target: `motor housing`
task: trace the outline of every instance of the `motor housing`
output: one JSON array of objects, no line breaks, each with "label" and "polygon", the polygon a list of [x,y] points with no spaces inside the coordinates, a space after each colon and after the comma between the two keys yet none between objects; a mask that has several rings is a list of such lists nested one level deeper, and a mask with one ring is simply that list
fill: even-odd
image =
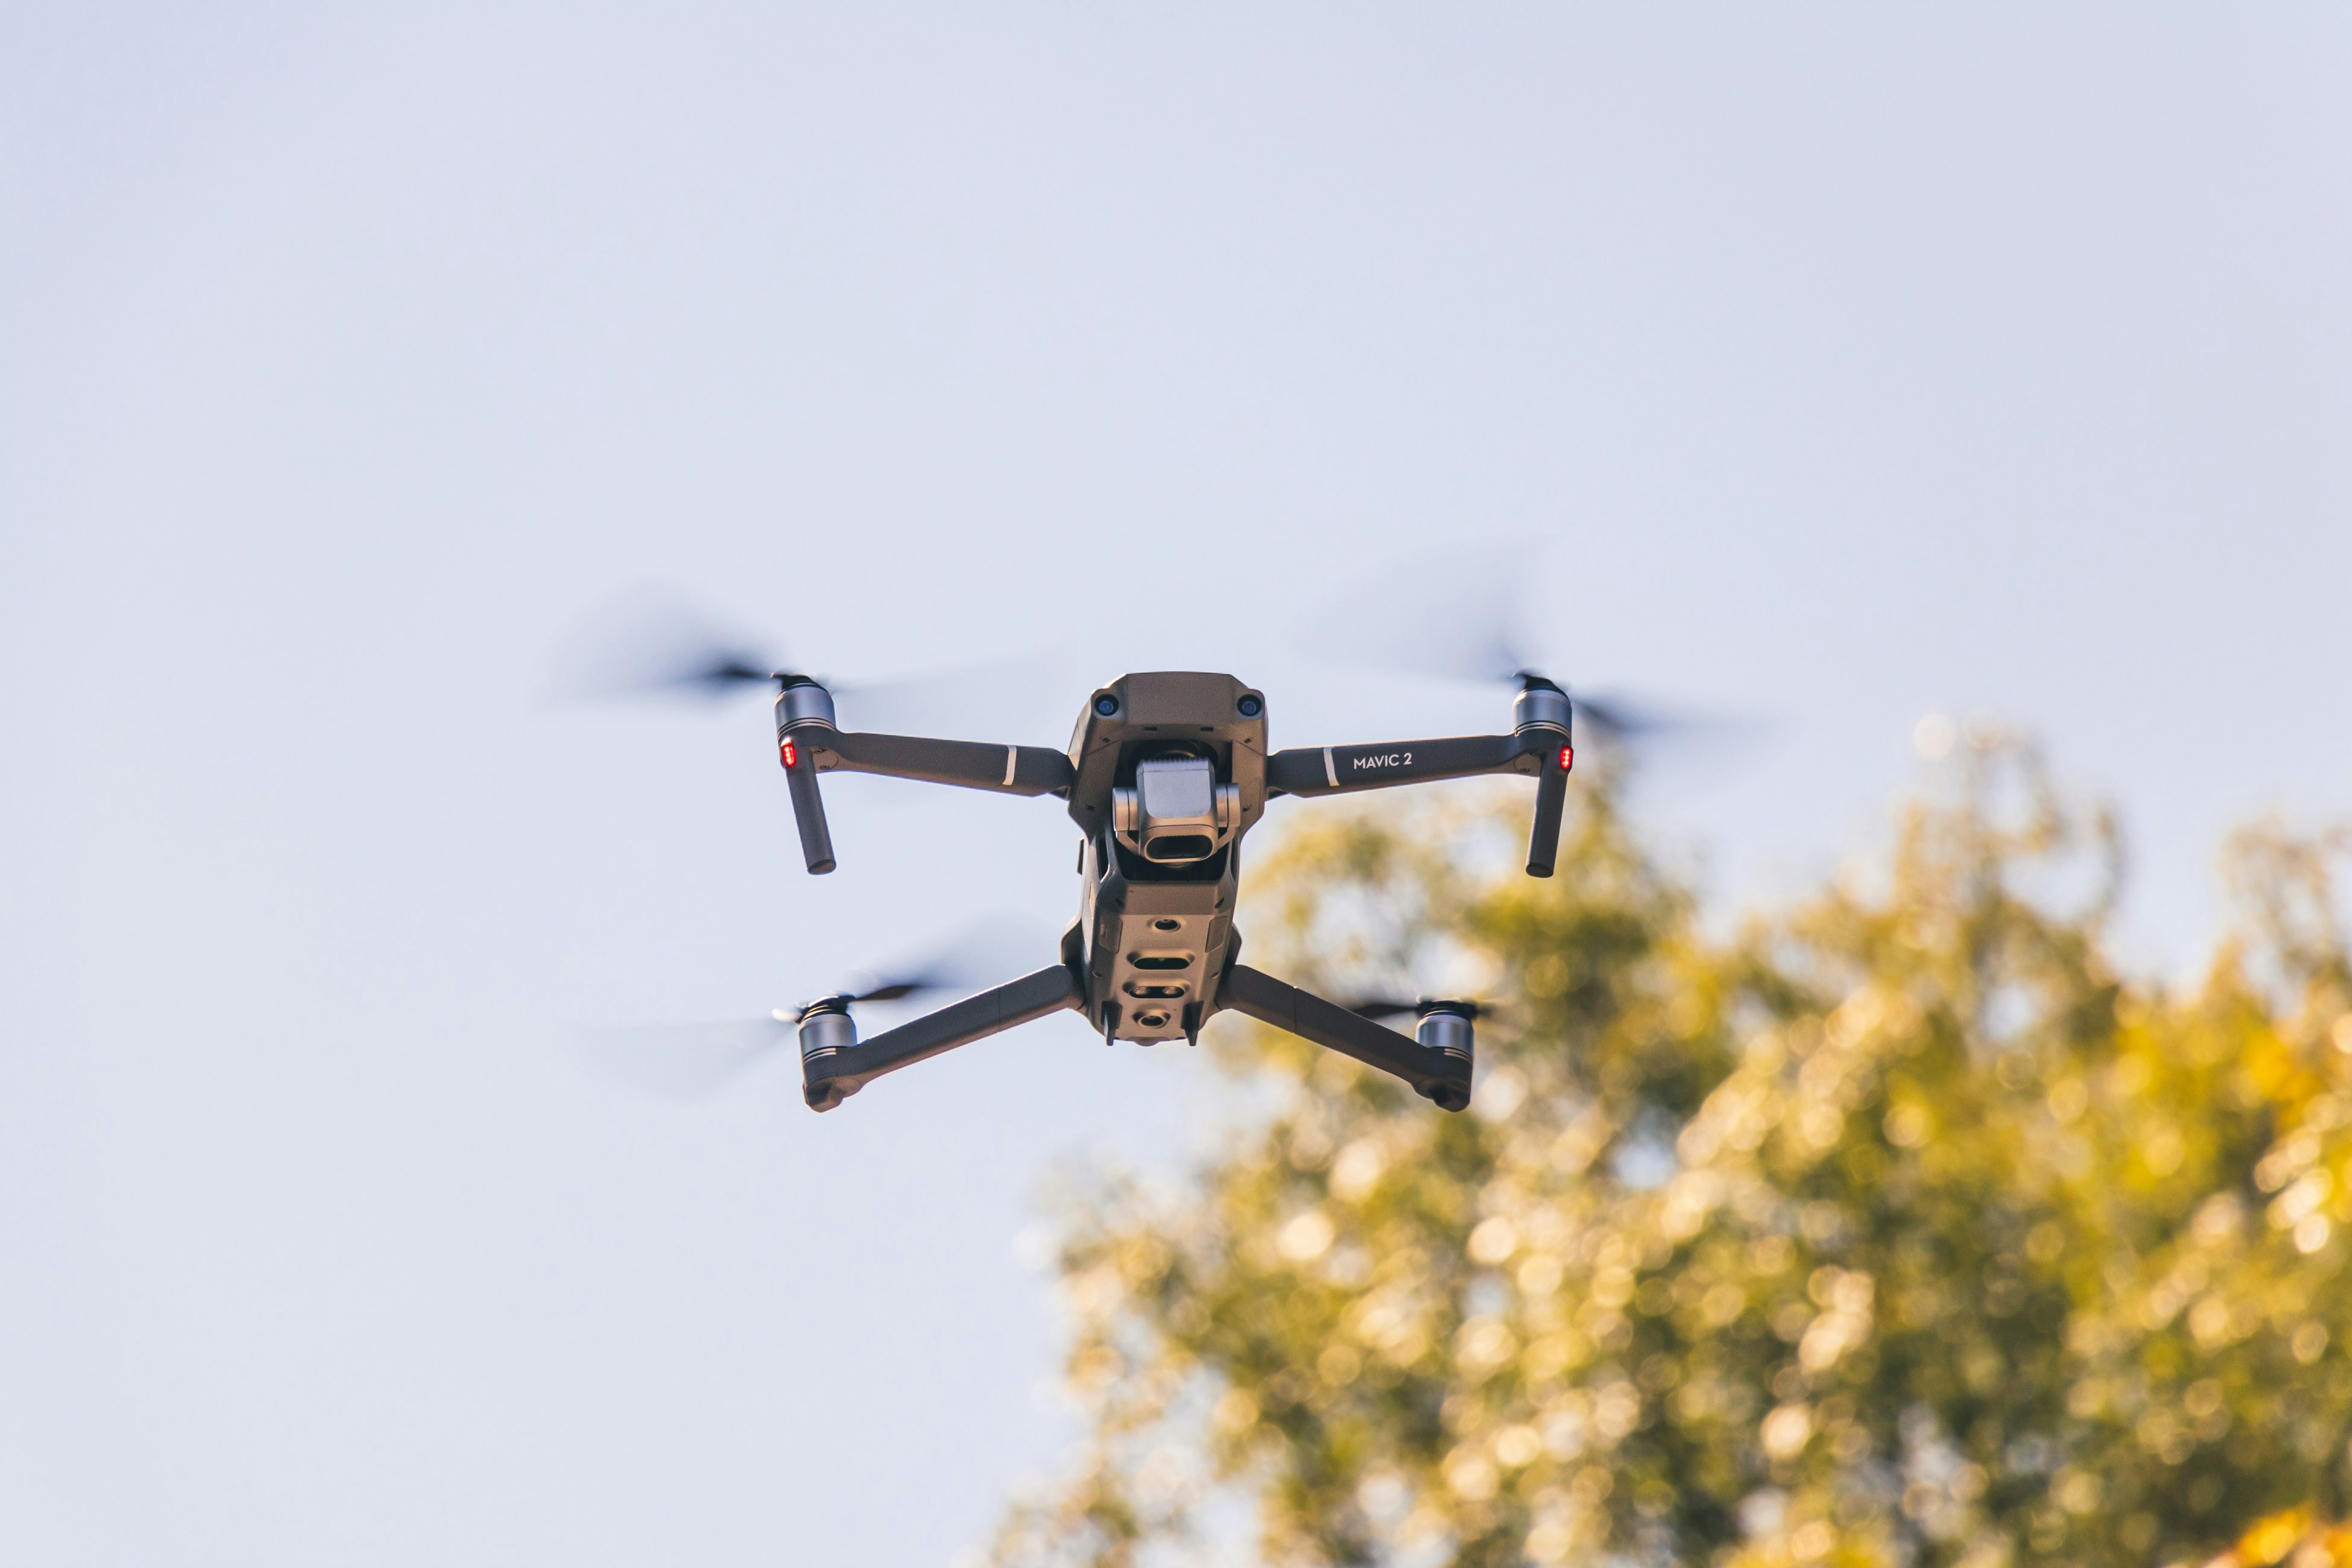
[{"label": "motor housing", "polygon": [[1416,1037],[1423,1046],[1457,1058],[1467,1068],[1473,1061],[1475,1047],[1473,1012],[1467,1004],[1439,1001],[1420,1004]]},{"label": "motor housing", "polygon": [[1526,677],[1522,689],[1513,703],[1514,731],[1520,734],[1538,727],[1560,731],[1563,742],[1569,741],[1571,726],[1571,703],[1565,691],[1555,684],[1538,677]]},{"label": "motor housing", "polygon": [[857,1044],[856,1029],[845,997],[824,997],[807,1005],[798,1020],[798,1038],[804,1067],[820,1061]]},{"label": "motor housing", "polygon": [[1459,1110],[1468,1106],[1474,1061],[1475,1005],[1469,1003],[1431,999],[1419,1004],[1416,1038],[1423,1047],[1442,1053],[1453,1071],[1421,1092],[1444,1110]]}]

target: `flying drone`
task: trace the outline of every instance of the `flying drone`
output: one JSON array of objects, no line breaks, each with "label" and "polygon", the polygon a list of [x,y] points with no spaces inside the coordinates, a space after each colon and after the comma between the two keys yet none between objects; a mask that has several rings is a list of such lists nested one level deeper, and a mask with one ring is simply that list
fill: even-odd
[{"label": "flying drone", "polygon": [[[836,868],[821,781],[830,772],[861,773],[1010,795],[1061,799],[1079,831],[1079,907],[1053,963],[863,1040],[853,1011],[860,1003],[895,1000],[935,984],[918,977],[860,993],[830,994],[775,1017],[797,1030],[806,1105],[829,1111],[880,1077],[1061,1010],[1079,1012],[1107,1043],[1197,1042],[1202,1024],[1221,1011],[1237,1012],[1392,1075],[1447,1111],[1469,1104],[1477,1005],[1451,998],[1340,1005],[1241,963],[1234,924],[1242,840],[1276,796],[1316,797],[1490,774],[1526,775],[1536,784],[1526,873],[1553,875],[1573,753],[1570,695],[1551,679],[1521,668],[1507,732],[1381,743],[1270,750],[1265,694],[1228,674],[1171,671],[1129,673],[1089,694],[1066,751],[845,730],[837,721],[834,689],[806,673],[764,671],[744,656],[715,653],[661,684],[711,689],[774,682],[776,741],[807,872],[822,876]],[[1380,1021],[1412,1014],[1412,1035]]]}]

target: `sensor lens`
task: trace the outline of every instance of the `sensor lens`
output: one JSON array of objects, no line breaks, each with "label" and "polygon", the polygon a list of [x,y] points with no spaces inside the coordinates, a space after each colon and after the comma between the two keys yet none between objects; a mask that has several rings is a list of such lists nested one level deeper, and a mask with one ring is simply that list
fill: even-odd
[{"label": "sensor lens", "polygon": [[1255,718],[1261,713],[1263,708],[1262,700],[1254,694],[1242,696],[1237,704],[1238,712],[1244,718]]},{"label": "sensor lens", "polygon": [[1147,841],[1145,850],[1147,858],[1160,862],[1179,862],[1203,858],[1213,852],[1214,843],[1209,836],[1191,834],[1163,835]]},{"label": "sensor lens", "polygon": [[1095,710],[1098,715],[1108,717],[1117,713],[1118,707],[1118,698],[1109,694],[1104,694],[1097,698],[1094,704]]}]

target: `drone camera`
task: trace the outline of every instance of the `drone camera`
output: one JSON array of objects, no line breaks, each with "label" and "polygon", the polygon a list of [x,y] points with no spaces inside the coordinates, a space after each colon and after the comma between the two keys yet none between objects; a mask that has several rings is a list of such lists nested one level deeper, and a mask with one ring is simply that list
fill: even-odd
[{"label": "drone camera", "polygon": [[1135,786],[1114,790],[1114,828],[1120,840],[1146,859],[1159,864],[1186,864],[1206,859],[1231,835],[1240,814],[1238,787],[1216,782],[1214,763],[1205,757],[1162,757],[1137,763]]}]

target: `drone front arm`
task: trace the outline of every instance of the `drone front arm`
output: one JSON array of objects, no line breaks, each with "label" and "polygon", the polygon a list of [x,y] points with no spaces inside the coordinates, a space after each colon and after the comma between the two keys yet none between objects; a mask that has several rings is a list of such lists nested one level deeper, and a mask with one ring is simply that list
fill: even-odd
[{"label": "drone front arm", "polygon": [[814,1059],[803,1058],[804,1100],[813,1110],[827,1111],[877,1077],[1060,1010],[1082,1006],[1085,994],[1077,978],[1066,965],[1056,964],[950,1005],[872,1038]]},{"label": "drone front arm", "polygon": [[797,731],[818,772],[852,771],[1026,796],[1068,791],[1076,774],[1066,753],[1045,749],[810,728]]},{"label": "drone front arm", "polygon": [[1238,963],[1226,969],[1217,995],[1221,1009],[1232,1010],[1336,1051],[1406,1081],[1418,1093],[1447,1110],[1459,1110],[1468,1105],[1469,1064],[1339,1006]]},{"label": "drone front arm", "polygon": [[1508,735],[1457,737],[1371,745],[1286,749],[1269,756],[1265,769],[1268,795],[1321,795],[1495,773],[1538,774],[1544,766],[1546,753],[1562,749],[1564,739],[1547,730],[1532,730]]},{"label": "drone front arm", "polygon": [[1461,737],[1382,745],[1292,749],[1275,752],[1266,762],[1267,794],[1314,796],[1487,774],[1515,773],[1538,777],[1538,790],[1526,869],[1530,876],[1548,878],[1553,874],[1564,808],[1567,776],[1574,757],[1565,731],[1541,723],[1506,736]]}]

